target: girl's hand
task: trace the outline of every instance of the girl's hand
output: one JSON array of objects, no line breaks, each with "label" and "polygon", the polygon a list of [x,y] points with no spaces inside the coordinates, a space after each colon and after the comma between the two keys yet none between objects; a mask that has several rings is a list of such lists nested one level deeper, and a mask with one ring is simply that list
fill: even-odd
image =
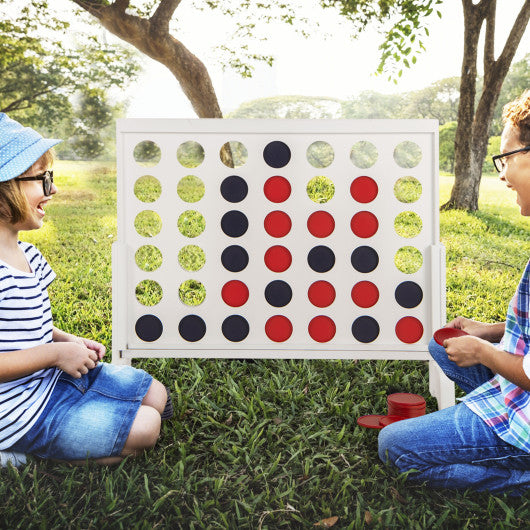
[{"label": "girl's hand", "polygon": [[87,348],[95,352],[97,356],[98,360],[101,360],[104,356],[106,352],[106,347],[98,342],[93,340],[80,337],[75,337],[79,340],[75,341],[82,344]]},{"label": "girl's hand", "polygon": [[505,323],[484,323],[463,317],[459,316],[445,325],[446,327],[460,329],[473,336],[480,338],[490,342],[499,342],[504,333]]},{"label": "girl's hand", "polygon": [[84,374],[88,373],[88,371],[96,366],[98,359],[97,354],[92,350],[77,342],[55,343],[56,353],[56,357],[55,366],[75,378],[79,378]]}]

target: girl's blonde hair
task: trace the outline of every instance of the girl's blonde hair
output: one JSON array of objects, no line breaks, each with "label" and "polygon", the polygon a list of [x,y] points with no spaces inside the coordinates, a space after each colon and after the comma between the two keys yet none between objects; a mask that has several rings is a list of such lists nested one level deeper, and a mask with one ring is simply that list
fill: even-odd
[{"label": "girl's blonde hair", "polygon": [[509,123],[519,130],[519,136],[520,142],[526,146],[530,145],[530,89],[523,92],[518,98],[504,106],[502,116],[504,124]]},{"label": "girl's blonde hair", "polygon": [[[21,183],[15,178],[7,181],[0,182],[0,222],[6,222],[11,224],[15,224],[25,220],[28,216],[30,211],[30,207],[25,194],[22,188]],[[35,166],[39,165],[48,169],[53,166],[54,158],[54,152],[50,149],[43,154],[37,161],[20,176],[25,176],[29,174]]]}]

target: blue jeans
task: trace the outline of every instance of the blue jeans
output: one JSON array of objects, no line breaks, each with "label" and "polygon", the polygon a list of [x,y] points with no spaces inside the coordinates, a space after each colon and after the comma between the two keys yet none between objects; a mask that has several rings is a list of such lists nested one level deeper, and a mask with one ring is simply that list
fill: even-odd
[{"label": "blue jeans", "polygon": [[[394,423],[381,430],[379,437],[379,458],[385,462],[389,461],[401,472],[410,472],[408,479],[415,482],[424,482],[431,486],[451,489],[470,488],[480,491],[500,492],[509,491],[514,495],[522,494],[530,485],[530,454],[523,451],[505,442],[478,416],[462,402],[454,406],[423,416]],[[481,365],[465,368],[461,368],[448,359],[445,349],[432,340],[429,346],[429,351],[446,375],[468,393],[494,376],[489,369]]]}]

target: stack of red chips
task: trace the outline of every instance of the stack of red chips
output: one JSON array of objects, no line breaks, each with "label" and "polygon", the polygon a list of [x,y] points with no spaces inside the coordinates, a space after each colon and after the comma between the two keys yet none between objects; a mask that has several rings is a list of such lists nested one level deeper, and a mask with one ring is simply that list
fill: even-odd
[{"label": "stack of red chips", "polygon": [[374,429],[380,429],[387,425],[401,420],[424,415],[426,411],[426,403],[424,398],[420,395],[409,393],[394,393],[387,397],[388,415],[378,415],[374,414],[361,417],[357,419],[357,423],[361,426]]}]

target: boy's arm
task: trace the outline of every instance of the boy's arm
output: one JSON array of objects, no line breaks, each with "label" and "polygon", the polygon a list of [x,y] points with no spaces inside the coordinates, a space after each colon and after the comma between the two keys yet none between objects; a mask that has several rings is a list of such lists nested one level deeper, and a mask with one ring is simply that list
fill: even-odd
[{"label": "boy's arm", "polygon": [[523,356],[514,354],[501,350],[485,340],[471,336],[464,336],[444,340],[444,345],[449,359],[461,367],[469,367],[477,364],[481,364],[489,368],[494,374],[498,374],[515,384],[525,391],[530,391],[530,379],[526,373],[523,364]]},{"label": "boy's arm", "polygon": [[96,352],[79,343],[51,343],[17,351],[0,353],[0,382],[6,382],[29,375],[39,370],[52,367],[56,367],[77,378],[86,373],[96,365],[98,357]]}]

